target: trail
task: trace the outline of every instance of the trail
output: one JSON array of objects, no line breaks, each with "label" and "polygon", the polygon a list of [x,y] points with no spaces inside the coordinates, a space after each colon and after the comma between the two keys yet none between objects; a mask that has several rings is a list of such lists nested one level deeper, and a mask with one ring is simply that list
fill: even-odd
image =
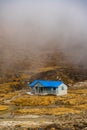
[{"label": "trail", "polygon": [[5,104],[8,104],[15,99],[18,98],[23,94],[25,93],[23,92],[21,93],[20,91],[18,95],[12,97],[11,99],[7,100],[4,101]]}]

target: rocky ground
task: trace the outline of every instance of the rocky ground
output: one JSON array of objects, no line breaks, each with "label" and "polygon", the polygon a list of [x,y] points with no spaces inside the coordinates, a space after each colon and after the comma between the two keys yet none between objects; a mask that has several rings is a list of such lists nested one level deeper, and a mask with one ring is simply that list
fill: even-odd
[{"label": "rocky ground", "polygon": [[30,115],[15,117],[11,119],[0,119],[0,130],[87,130],[87,112],[84,112],[80,114],[69,114],[57,116],[51,115]]}]

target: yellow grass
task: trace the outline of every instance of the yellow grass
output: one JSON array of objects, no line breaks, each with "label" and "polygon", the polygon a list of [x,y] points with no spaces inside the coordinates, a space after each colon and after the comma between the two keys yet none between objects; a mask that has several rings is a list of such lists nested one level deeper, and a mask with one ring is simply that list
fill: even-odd
[{"label": "yellow grass", "polygon": [[51,70],[53,70],[59,67],[54,66],[56,67],[50,67],[40,68],[39,67],[38,72],[45,72]]},{"label": "yellow grass", "polygon": [[40,105],[45,106],[52,104],[53,104],[56,99],[56,97],[54,96],[31,96],[27,95],[23,95],[20,97],[15,100],[14,99],[12,103],[15,104],[17,104],[25,106],[42,106]]},{"label": "yellow grass", "polygon": [[85,89],[83,94],[79,94],[79,92],[81,93],[84,91],[82,90],[76,90],[76,94],[72,89],[71,93],[70,90],[67,95],[63,96],[34,96],[36,95],[32,96],[26,95],[26,94],[21,96],[18,98],[15,99],[15,101],[14,99],[12,103],[14,104],[18,103],[17,104],[25,106],[41,106],[56,105],[54,104],[58,105],[56,104],[61,105],[68,105],[72,106],[72,107],[77,105],[78,107],[78,105],[87,104],[87,94],[86,96],[87,89],[86,91]]},{"label": "yellow grass", "polygon": [[[26,94],[19,94],[23,92],[21,91],[17,92],[13,92],[6,94],[5,93],[0,95],[0,102],[2,103],[7,100],[11,99],[8,105],[13,105],[11,104],[18,106],[19,106],[18,109],[17,113],[28,114],[26,113],[33,114],[52,114],[52,113],[56,115],[60,114],[71,113],[78,113],[84,111],[86,111],[87,109],[87,89],[81,89],[77,90],[69,90],[67,95],[63,96],[37,96],[35,95],[31,96]],[[0,110],[6,110],[9,108],[6,106],[2,105],[1,107],[0,105]],[[27,106],[26,108],[28,109],[25,109],[25,107],[26,105]],[[32,109],[29,108],[33,107],[32,108]],[[21,96],[18,96],[19,95]],[[16,98],[13,98],[14,97]]]},{"label": "yellow grass", "polygon": [[25,73],[22,73],[20,78],[16,78],[20,80],[29,79],[30,77],[30,75]]},{"label": "yellow grass", "polygon": [[1,102],[11,99],[15,96],[18,95],[18,92],[10,92],[12,93],[4,94],[0,94],[0,102]]},{"label": "yellow grass", "polygon": [[58,115],[62,114],[73,113],[71,114],[76,113],[80,113],[80,111],[78,110],[76,110],[68,108],[32,108],[30,109],[21,109],[16,112],[16,113],[23,114],[39,114],[50,115],[54,114],[52,115]]},{"label": "yellow grass", "polygon": [[45,67],[36,69],[31,70],[32,73],[36,74],[41,72],[45,72],[53,70],[60,68],[60,65],[59,67],[57,66],[50,66],[52,67],[47,67],[43,68]]},{"label": "yellow grass", "polygon": [[83,104],[83,105],[76,106],[75,108],[77,108],[79,110],[87,110],[87,104]]},{"label": "yellow grass", "polygon": [[8,110],[8,106],[2,105],[0,105],[0,111],[3,111]]},{"label": "yellow grass", "polygon": [[6,83],[0,84],[0,93],[7,93],[11,91],[12,91],[11,85],[15,86],[16,85],[20,83],[17,82],[8,82],[10,83]]},{"label": "yellow grass", "polygon": [[[32,95],[34,96],[27,95],[25,94],[17,98],[10,103],[15,104],[16,104],[20,106],[20,108],[17,112],[17,113],[24,114],[51,114],[57,115],[61,114],[74,113],[79,113],[83,111],[87,110],[87,91],[86,89],[82,90],[84,89],[80,90],[69,90],[67,95],[63,96],[38,96]],[[23,110],[24,106],[36,106],[31,108],[33,109],[30,108],[24,109]],[[37,107],[41,106],[40,107],[40,108]]]}]

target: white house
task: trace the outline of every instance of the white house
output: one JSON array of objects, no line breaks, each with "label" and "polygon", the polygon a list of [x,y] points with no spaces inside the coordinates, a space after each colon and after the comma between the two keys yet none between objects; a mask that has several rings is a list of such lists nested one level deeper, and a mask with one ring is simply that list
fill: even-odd
[{"label": "white house", "polygon": [[60,96],[63,95],[67,94],[67,87],[68,89],[67,85],[66,85],[61,81],[55,81],[41,80],[36,80],[31,83],[27,85],[30,86],[32,90],[32,93],[39,95],[44,95],[51,94],[59,96],[60,94]]}]

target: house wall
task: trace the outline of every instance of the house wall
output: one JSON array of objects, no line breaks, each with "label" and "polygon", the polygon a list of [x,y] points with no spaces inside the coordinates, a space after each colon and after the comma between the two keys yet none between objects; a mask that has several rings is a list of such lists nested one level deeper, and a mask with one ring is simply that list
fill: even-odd
[{"label": "house wall", "polygon": [[57,95],[63,95],[67,94],[67,86],[65,84],[61,84],[57,89]]},{"label": "house wall", "polygon": [[[43,86],[39,83],[38,83],[32,88],[32,92],[36,94],[39,93],[39,89],[36,87],[41,87]],[[36,90],[36,88],[37,88],[37,89]]]},{"label": "house wall", "polygon": [[45,88],[39,83],[38,83],[32,88],[34,89],[32,89],[35,94],[39,94],[44,95],[49,94],[53,94],[58,96],[59,95],[63,95],[67,94],[67,86],[65,84],[61,84],[60,87],[59,85],[57,89],[56,87],[56,91],[54,88],[50,88],[49,86],[49,88]]},{"label": "house wall", "polygon": [[39,83],[37,83],[33,88],[33,92],[36,94],[44,94],[46,91],[44,87]]},{"label": "house wall", "polygon": [[52,89],[54,88],[47,87],[49,88],[45,87],[44,89],[44,85],[43,87],[40,83],[38,83],[32,88],[32,92],[36,94],[40,94],[44,95],[49,94],[56,94],[56,90]]}]

